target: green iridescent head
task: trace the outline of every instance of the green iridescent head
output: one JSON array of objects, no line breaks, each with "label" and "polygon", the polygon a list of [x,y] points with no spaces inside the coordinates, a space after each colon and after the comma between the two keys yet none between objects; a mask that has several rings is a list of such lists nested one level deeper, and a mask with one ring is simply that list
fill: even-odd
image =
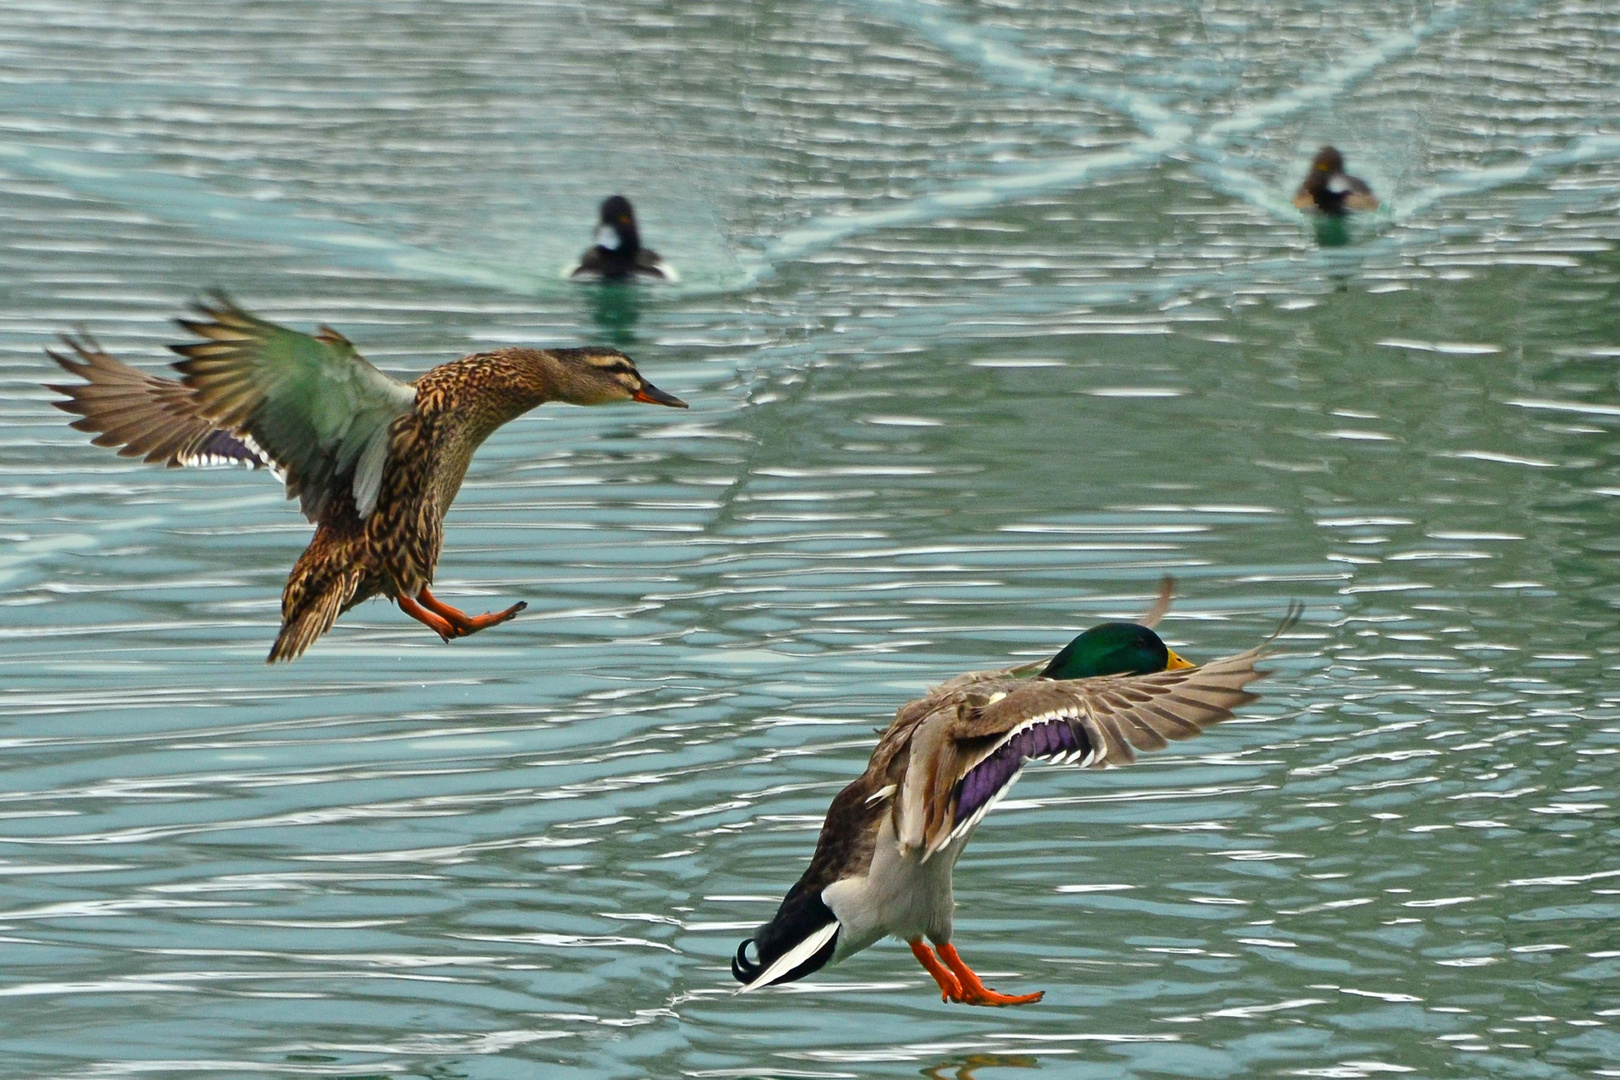
[{"label": "green iridescent head", "polygon": [[1109,622],[1092,628],[1078,636],[1059,652],[1039,675],[1045,678],[1063,680],[1118,675],[1140,675],[1195,666],[1170,650],[1152,629],[1135,623]]}]

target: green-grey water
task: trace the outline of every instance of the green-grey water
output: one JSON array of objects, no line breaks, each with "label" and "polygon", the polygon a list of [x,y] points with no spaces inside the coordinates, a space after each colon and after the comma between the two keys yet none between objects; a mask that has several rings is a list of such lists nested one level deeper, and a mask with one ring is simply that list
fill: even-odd
[{"label": "green-grey water", "polygon": [[[1620,10],[1606,0],[1462,4],[1020,6],[890,0],[765,4],[19,2],[0,7],[0,1075],[371,1077],[1583,1077],[1620,1075],[1620,854],[1616,817],[1620,290]],[[297,664],[267,668],[282,582],[309,529],[265,474],[144,467],[92,446],[50,406],[43,345],[80,325],[125,359],[159,366],[185,301],[214,285],[289,325],[331,324],[396,375],[498,343],[616,343],[692,410],[542,408],[487,443],[449,520],[438,592],[473,612],[527,599],[520,620],[447,647],[384,601],[357,608]],[[1048,994],[1021,1010],[946,1006],[902,946],[888,942],[793,986],[738,998],[726,961],[804,867],[824,808],[900,704],[950,674],[1048,654],[1091,621],[1141,613],[1165,572],[1180,582],[1165,637],[1194,661],[1247,649],[1298,599],[1307,610],[1242,718],[1117,772],[1031,768],[957,868],[957,945],[997,988]],[[678,286],[604,291],[558,278],[591,236],[596,202],[619,190],[636,201],[646,239],[682,271]],[[1386,204],[1343,236],[1319,236],[1287,203],[1312,151],[1332,140]]]}]

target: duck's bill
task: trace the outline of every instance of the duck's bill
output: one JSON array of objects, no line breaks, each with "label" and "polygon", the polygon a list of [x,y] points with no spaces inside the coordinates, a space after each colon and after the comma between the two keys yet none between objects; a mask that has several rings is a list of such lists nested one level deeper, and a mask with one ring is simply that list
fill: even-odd
[{"label": "duck's bill", "polygon": [[640,402],[679,408],[689,408],[688,404],[679,398],[658,389],[650,383],[644,382],[641,387],[633,396],[633,400]]},{"label": "duck's bill", "polygon": [[1194,668],[1196,665],[1188,661],[1171,650],[1167,650],[1168,656],[1168,661],[1166,666],[1166,670],[1178,670]]}]

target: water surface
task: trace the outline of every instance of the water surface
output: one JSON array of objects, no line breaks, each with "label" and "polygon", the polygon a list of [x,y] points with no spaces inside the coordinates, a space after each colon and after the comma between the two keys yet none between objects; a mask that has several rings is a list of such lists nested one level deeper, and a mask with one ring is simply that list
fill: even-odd
[{"label": "water surface", "polygon": [[[1169,1],[1068,12],[888,0],[838,5],[35,3],[0,10],[0,884],[0,1073],[17,1076],[854,1077],[1620,1076],[1620,856],[1616,856],[1616,497],[1620,16],[1605,2],[1271,8]],[[143,468],[90,445],[49,405],[42,345],[82,324],[119,356],[158,365],[184,302],[211,285],[292,326],[329,322],[399,375],[496,343],[616,343],[693,410],[542,408],[487,443],[449,520],[438,591],[470,611],[529,601],[519,621],[447,647],[383,602],[356,609],[296,665],[266,668],[282,582],[309,529],[263,474]],[[1243,650],[1267,634],[1292,598],[1307,606],[1256,706],[1202,738],[1108,774],[1034,768],[981,831],[957,872],[958,945],[994,987],[1048,995],[1018,1011],[946,1007],[902,947],[889,942],[793,987],[736,998],[726,961],[804,867],[824,808],[900,704],[952,673],[1048,654],[1091,621],[1140,613],[1165,572],[1181,583],[1165,636],[1194,660]],[[647,239],[682,270],[680,287],[607,292],[559,280],[609,192],[635,199]],[[1286,203],[1320,142],[1336,142],[1387,205],[1328,248]]]}]

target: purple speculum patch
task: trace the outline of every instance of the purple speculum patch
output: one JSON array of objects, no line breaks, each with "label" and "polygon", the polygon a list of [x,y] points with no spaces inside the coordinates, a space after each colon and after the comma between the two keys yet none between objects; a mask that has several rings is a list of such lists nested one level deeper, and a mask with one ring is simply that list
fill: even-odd
[{"label": "purple speculum patch", "polygon": [[956,822],[967,821],[1011,782],[1028,759],[1066,756],[1081,749],[1080,736],[1066,718],[1055,718],[1028,727],[1018,732],[966,773],[957,785]]}]

